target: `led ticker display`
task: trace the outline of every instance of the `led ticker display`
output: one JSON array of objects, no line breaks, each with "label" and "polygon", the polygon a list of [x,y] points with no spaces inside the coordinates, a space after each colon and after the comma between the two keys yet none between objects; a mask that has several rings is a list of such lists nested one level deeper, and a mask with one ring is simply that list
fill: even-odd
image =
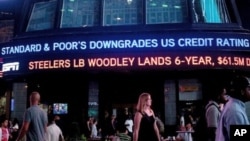
[{"label": "led ticker display", "polygon": [[31,61],[28,62],[28,68],[31,72],[33,70],[56,69],[82,68],[90,69],[107,68],[111,69],[112,68],[139,68],[137,67],[144,68],[150,68],[154,67],[163,68],[174,68],[191,67],[189,68],[196,67],[206,67],[210,68],[217,67],[230,67],[228,68],[237,67],[241,67],[250,68],[250,57],[228,56],[201,55],[179,55],[175,56],[169,55],[165,55],[155,56],[149,55],[149,56],[119,57],[92,57],[88,58],[68,59],[43,60]]},{"label": "led ticker display", "polygon": [[132,70],[153,70],[157,69],[170,70],[207,69],[221,69],[225,68],[230,69],[250,69],[250,54],[249,50],[250,46],[250,38],[249,34],[234,33],[198,32],[183,32],[177,31],[175,32],[141,33],[133,33],[135,34],[125,33],[121,34],[115,33],[108,34],[105,36],[91,33],[86,36],[85,34],[75,35],[56,35],[51,38],[36,37],[28,38],[7,43],[1,44],[1,54],[2,62],[0,67],[2,67],[3,76],[29,73],[56,70],[84,70],[88,71],[97,70],[111,70],[120,71],[121,69]]},{"label": "led ticker display", "polygon": [[101,56],[97,54],[93,55],[85,56],[76,56],[61,58],[50,58],[44,59],[44,57],[39,58],[35,59],[28,59],[19,60],[19,62],[8,60],[6,58],[5,62],[10,62],[6,64],[14,64],[16,69],[5,69],[4,75],[19,73],[28,73],[44,71],[49,70],[119,70],[123,69],[130,70],[138,70],[136,69],[144,70],[157,69],[174,70],[178,69],[182,70],[197,69],[215,69],[219,68],[236,69],[250,69],[250,56],[246,54],[239,53],[225,52],[213,52],[209,53],[201,52],[170,52],[166,53],[159,53],[151,54],[147,53],[141,54],[137,53],[131,54],[117,54],[109,53]]},{"label": "led ticker display", "polygon": [[249,66],[250,64],[250,57],[241,57],[233,56],[235,57],[229,56],[220,56],[217,58],[217,62],[219,65],[230,66]]},{"label": "led ticker display", "polygon": [[107,36],[99,35],[90,35],[92,34],[84,35],[72,35],[54,36],[51,38],[29,38],[7,43],[1,45],[0,55],[4,57],[20,56],[31,55],[57,55],[63,53],[67,54],[68,53],[78,54],[93,53],[119,52],[153,52],[157,51],[196,50],[223,50],[227,49],[232,50],[243,50],[248,51],[250,47],[250,38],[249,34],[231,33],[217,33],[205,32],[199,33],[189,31],[191,32],[157,33],[143,33],[145,34],[140,33],[130,34],[132,33],[114,34],[107,34]]}]

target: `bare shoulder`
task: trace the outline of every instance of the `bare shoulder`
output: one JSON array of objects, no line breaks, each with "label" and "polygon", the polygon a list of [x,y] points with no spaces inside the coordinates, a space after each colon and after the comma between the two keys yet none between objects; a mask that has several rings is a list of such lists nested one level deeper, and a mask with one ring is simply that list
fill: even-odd
[{"label": "bare shoulder", "polygon": [[141,118],[142,117],[142,113],[140,112],[136,112],[135,114],[135,118]]}]

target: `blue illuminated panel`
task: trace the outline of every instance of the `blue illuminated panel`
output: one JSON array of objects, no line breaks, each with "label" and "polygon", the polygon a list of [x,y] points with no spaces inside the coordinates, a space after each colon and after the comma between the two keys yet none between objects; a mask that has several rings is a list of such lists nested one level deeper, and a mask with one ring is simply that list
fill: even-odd
[{"label": "blue illuminated panel", "polygon": [[121,34],[91,35],[73,35],[55,36],[52,38],[40,38],[24,39],[19,41],[2,44],[1,52],[3,77],[4,76],[44,71],[61,70],[79,70],[94,71],[113,70],[118,71],[121,69],[131,70],[158,69],[166,70],[177,69],[218,69],[222,68],[237,69],[250,69],[250,63],[249,51],[250,45],[250,38],[249,34],[245,34],[235,33],[231,34],[227,33],[205,32],[201,33],[193,32],[170,32],[168,33],[141,33],[133,34],[127,33]]}]

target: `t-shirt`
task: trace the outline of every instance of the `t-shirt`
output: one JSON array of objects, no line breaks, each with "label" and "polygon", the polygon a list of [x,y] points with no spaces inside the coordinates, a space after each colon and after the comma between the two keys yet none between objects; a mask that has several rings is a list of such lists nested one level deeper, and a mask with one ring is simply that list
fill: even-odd
[{"label": "t-shirt", "polygon": [[8,141],[9,137],[9,132],[7,128],[0,128],[0,137],[1,141]]},{"label": "t-shirt", "polygon": [[119,137],[120,141],[131,141],[131,137],[124,133],[118,133],[117,136]]},{"label": "t-shirt", "polygon": [[60,128],[54,123],[50,125],[47,127],[46,137],[46,141],[59,141],[59,137],[61,134],[62,139],[63,137],[62,132]]},{"label": "t-shirt", "polygon": [[234,98],[230,98],[227,103],[226,103],[221,115],[216,133],[216,141],[230,141],[230,125],[249,125],[249,121],[246,112],[246,108],[245,103],[239,100]]},{"label": "t-shirt", "polygon": [[218,126],[219,119],[221,114],[221,112],[219,108],[219,106],[216,102],[212,101],[208,101],[210,102],[206,105],[206,117],[207,127],[213,127],[217,128]]},{"label": "t-shirt", "polygon": [[132,133],[133,131],[133,120],[131,119],[126,119],[124,124],[125,124],[128,131]]},{"label": "t-shirt", "polygon": [[26,138],[27,140],[25,141],[44,141],[45,139],[45,128],[48,122],[47,115],[38,105],[35,105],[30,107],[25,111],[24,118],[24,122],[28,122],[30,123],[28,133],[27,131]]}]

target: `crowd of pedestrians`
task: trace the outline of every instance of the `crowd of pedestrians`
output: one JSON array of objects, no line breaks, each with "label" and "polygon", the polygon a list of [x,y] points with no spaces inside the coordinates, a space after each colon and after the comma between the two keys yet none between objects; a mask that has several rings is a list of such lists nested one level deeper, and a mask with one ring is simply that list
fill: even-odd
[{"label": "crowd of pedestrians", "polygon": [[[151,93],[140,93],[135,109],[128,110],[128,108],[124,108],[122,114],[111,114],[107,111],[104,111],[104,115],[101,118],[90,116],[82,125],[77,122],[72,122],[72,126],[74,129],[70,127],[71,132],[74,132],[74,137],[69,134],[65,135],[61,128],[57,123],[61,118],[57,115],[49,114],[39,107],[40,99],[40,93],[35,91],[30,94],[30,107],[26,109],[23,118],[23,122],[20,124],[16,117],[12,121],[4,117],[0,117],[0,140],[3,141],[73,141],[72,139],[84,141],[90,140],[111,141],[148,141],[146,140],[155,141],[171,140],[184,141],[193,141],[193,133],[199,129],[193,127],[197,123],[191,113],[181,115],[176,136],[170,139],[164,137],[165,129],[164,123],[161,119],[160,114],[156,114],[152,108],[152,102]],[[243,76],[238,76],[231,81],[228,89],[225,85],[220,85],[213,87],[212,94],[209,96],[208,101],[205,107],[206,129],[202,132],[206,132],[208,136],[203,136],[203,138],[194,138],[194,141],[230,141],[230,125],[249,125],[249,121],[246,112],[245,102],[250,101],[250,78]]]}]

